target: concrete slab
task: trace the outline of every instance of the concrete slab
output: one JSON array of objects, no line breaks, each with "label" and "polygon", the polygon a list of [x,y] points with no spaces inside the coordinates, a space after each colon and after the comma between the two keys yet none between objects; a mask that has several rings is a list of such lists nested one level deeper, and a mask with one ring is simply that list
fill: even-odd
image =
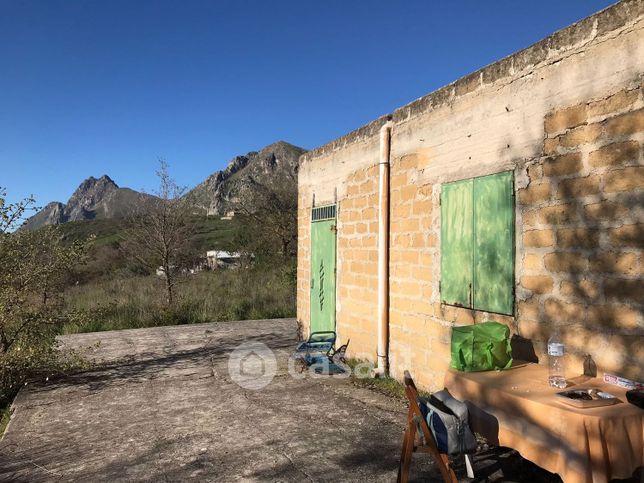
[{"label": "concrete slab", "polygon": [[[287,359],[296,344],[296,322],[291,319],[284,319],[154,328],[76,335],[63,338],[69,346],[85,346],[101,341],[94,355],[106,365],[100,369],[42,385],[25,386],[14,403],[14,415],[0,446],[0,480],[25,481],[200,481],[276,480],[283,481],[324,481],[341,479],[355,481],[390,481],[395,478],[404,412],[402,404],[370,391],[353,387],[347,380],[293,379],[287,373]],[[267,387],[258,391],[244,389],[231,380],[227,365],[231,350],[250,340],[263,342],[277,355],[277,376]],[[419,465],[423,475],[434,475],[430,464]]]},{"label": "concrete slab", "polygon": [[[101,342],[93,356],[103,364],[95,370],[52,382],[26,386],[17,397],[13,417],[0,445],[0,480],[24,482],[63,481],[338,481],[395,481],[406,408],[403,403],[367,389],[358,388],[344,378],[293,378],[287,372],[287,360],[296,343],[296,322],[292,319],[281,319],[153,328],[64,336],[64,343],[75,348]],[[264,343],[276,354],[276,377],[263,390],[248,390],[235,383],[228,371],[229,354],[241,344],[253,341]],[[415,456],[411,475],[418,481],[441,481],[427,454]]]}]

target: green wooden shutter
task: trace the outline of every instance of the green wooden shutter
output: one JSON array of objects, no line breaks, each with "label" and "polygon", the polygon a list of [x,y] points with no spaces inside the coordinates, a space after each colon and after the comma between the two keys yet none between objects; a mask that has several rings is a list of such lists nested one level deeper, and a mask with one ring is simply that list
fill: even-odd
[{"label": "green wooden shutter", "polygon": [[474,179],[473,186],[474,226],[473,308],[476,309],[505,314],[513,314],[514,303],[514,213],[513,180],[512,171]]},{"label": "green wooden shutter", "polygon": [[467,307],[471,307],[471,290],[473,278],[473,241],[472,194],[473,184],[471,179],[443,185],[441,195],[441,298],[443,303]]}]

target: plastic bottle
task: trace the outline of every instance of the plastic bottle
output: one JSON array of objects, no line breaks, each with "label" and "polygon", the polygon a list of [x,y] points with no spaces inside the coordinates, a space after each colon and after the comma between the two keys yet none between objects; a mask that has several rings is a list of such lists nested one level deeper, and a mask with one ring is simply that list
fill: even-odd
[{"label": "plastic bottle", "polygon": [[549,370],[549,385],[558,388],[566,388],[564,358],[565,348],[564,344],[560,338],[558,331],[555,331],[549,339],[548,342]]}]

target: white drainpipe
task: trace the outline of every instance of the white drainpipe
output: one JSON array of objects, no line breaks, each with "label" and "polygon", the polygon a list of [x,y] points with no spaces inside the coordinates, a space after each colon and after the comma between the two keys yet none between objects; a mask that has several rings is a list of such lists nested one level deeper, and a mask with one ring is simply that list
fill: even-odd
[{"label": "white drainpipe", "polygon": [[379,189],[378,248],[378,335],[377,358],[377,367],[374,371],[374,376],[381,376],[388,373],[389,312],[389,279],[388,275],[389,247],[389,170],[392,122],[388,121],[382,127],[380,131]]}]

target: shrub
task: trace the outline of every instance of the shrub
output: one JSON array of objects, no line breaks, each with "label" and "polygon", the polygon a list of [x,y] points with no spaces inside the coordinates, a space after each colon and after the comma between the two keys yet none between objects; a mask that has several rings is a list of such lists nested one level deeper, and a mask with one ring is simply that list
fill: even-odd
[{"label": "shrub", "polygon": [[12,204],[5,203],[5,192],[0,189],[0,406],[6,405],[13,397],[19,388],[28,378],[41,373],[49,373],[58,369],[64,370],[67,363],[66,354],[61,353],[56,346],[55,337],[64,323],[79,317],[78,313],[68,313],[64,310],[61,292],[73,267],[83,260],[86,244],[80,241],[66,246],[57,227],[46,227],[36,231],[16,230],[23,215],[33,204],[33,199],[28,199]]}]

